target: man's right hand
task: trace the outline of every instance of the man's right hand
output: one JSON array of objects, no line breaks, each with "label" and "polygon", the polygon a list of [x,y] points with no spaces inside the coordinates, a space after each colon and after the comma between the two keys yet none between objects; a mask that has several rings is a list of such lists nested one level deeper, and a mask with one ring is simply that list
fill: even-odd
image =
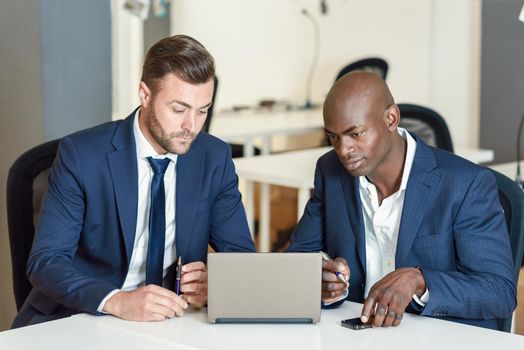
[{"label": "man's right hand", "polygon": [[103,311],[125,320],[136,321],[159,321],[176,316],[183,316],[183,311],[188,305],[182,298],[171,291],[156,285],[147,285],[132,291],[121,291],[116,293],[107,300],[103,308]]},{"label": "man's right hand", "polygon": [[344,294],[349,285],[349,284],[342,281],[337,277],[336,272],[342,274],[346,281],[349,281],[350,271],[347,261],[343,257],[338,257],[334,260],[323,260],[322,281],[322,301],[325,303],[332,303],[338,301]]}]

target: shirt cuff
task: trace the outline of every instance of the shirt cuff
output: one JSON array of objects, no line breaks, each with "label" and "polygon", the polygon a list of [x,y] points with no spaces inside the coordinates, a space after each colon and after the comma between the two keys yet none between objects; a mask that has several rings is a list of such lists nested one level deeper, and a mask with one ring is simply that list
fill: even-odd
[{"label": "shirt cuff", "polygon": [[429,300],[429,291],[426,287],[426,289],[424,293],[421,297],[418,297],[415,293],[413,296],[413,300],[418,304],[423,307],[426,305]]},{"label": "shirt cuff", "polygon": [[349,292],[348,288],[345,288],[343,295],[337,299],[333,301],[328,303],[324,302],[322,303],[326,306],[328,306],[330,305],[338,302],[345,299],[348,296]]},{"label": "shirt cuff", "polygon": [[122,290],[116,289],[112,291],[101,301],[101,302],[97,310],[97,312],[105,314],[110,314],[108,313],[103,311],[105,304],[113,295],[121,291]]}]

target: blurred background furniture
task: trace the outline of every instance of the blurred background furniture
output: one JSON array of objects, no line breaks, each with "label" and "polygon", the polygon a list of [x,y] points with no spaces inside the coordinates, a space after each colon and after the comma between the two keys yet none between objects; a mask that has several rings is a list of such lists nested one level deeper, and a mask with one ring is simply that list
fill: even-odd
[{"label": "blurred background furniture", "polygon": [[[496,180],[498,189],[500,202],[503,209],[506,222],[509,234],[513,259],[514,273],[514,279],[518,282],[521,266],[523,262],[524,248],[524,193],[520,187],[513,180],[496,170],[490,169],[494,175]],[[511,332],[512,318],[506,318],[498,321],[499,330]]]},{"label": "blurred background furniture", "polygon": [[353,62],[345,66],[341,69],[336,77],[335,82],[344,75],[352,71],[367,71],[375,73],[382,77],[386,81],[389,66],[386,60],[378,57],[368,57]]},{"label": "blurred background furniture", "polygon": [[[210,128],[213,115],[214,111],[215,102],[218,89],[219,83],[217,76],[215,76],[214,81],[214,90],[212,98],[212,105],[208,110],[207,117],[202,130],[210,134]],[[232,158],[236,158],[245,156],[244,151],[245,153],[244,145],[236,143],[229,143],[232,151]],[[253,151],[255,155],[261,154],[259,148],[254,148]]]},{"label": "blurred background furniture", "polygon": [[36,226],[38,222],[42,199],[47,189],[49,172],[57,152],[59,140],[57,139],[39,145],[29,150],[16,159],[9,171],[6,190],[7,200],[7,216],[12,266],[13,287],[17,309],[21,308],[32,287],[26,276],[26,265],[33,241]]},{"label": "blurred background furniture", "polygon": [[413,132],[419,136],[424,142],[431,146],[446,150],[453,153],[453,146],[450,133],[445,120],[435,111],[429,108],[419,105],[401,103],[397,105],[400,111],[400,127],[404,128],[409,131]]}]

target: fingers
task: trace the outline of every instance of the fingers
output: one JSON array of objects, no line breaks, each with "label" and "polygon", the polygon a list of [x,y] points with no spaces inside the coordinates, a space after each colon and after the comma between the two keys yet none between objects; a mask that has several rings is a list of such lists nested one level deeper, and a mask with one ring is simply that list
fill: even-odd
[{"label": "fingers", "polygon": [[202,262],[200,261],[196,261],[198,262],[193,262],[186,264],[182,266],[182,272],[184,273],[194,271],[207,271],[206,265]]},{"label": "fingers", "polygon": [[188,306],[187,302],[171,291],[155,285],[147,285],[132,291],[122,291],[115,294],[107,301],[104,307],[104,311],[126,320],[143,321],[157,321],[176,316],[182,316],[186,307]]},{"label": "fingers", "polygon": [[334,260],[323,260],[322,262],[322,266],[323,270],[326,270],[332,272],[338,272],[342,273],[346,272],[349,277],[349,268],[345,259],[341,258],[338,258]]},{"label": "fingers", "polygon": [[403,296],[396,293],[395,289],[387,288],[382,289],[376,284],[370,291],[368,297],[365,301],[362,309],[361,318],[362,322],[368,322],[371,318],[373,327],[381,327],[398,326],[402,319],[406,307]]},{"label": "fingers", "polygon": [[208,290],[207,279],[207,266],[202,262],[194,262],[184,265],[182,268],[181,287],[180,289],[183,294],[183,299],[189,304],[194,307],[199,308],[207,304],[207,294]]},{"label": "fingers", "polygon": [[171,291],[167,289],[154,285],[150,285],[143,287],[143,302],[149,307],[150,311],[161,314],[166,317],[183,316],[184,311],[188,306],[187,302]]},{"label": "fingers", "polygon": [[207,271],[197,270],[192,271],[183,273],[182,277],[181,278],[181,284],[189,283],[194,282],[206,282],[207,280]]},{"label": "fingers", "polygon": [[197,295],[186,294],[182,295],[182,298],[193,307],[198,309],[206,305],[207,303],[207,298],[203,295]]},{"label": "fingers", "polygon": [[367,323],[371,316],[374,315],[376,307],[376,298],[377,296],[373,293],[372,289],[368,295],[368,296],[364,302],[361,313],[361,320],[363,323]]},{"label": "fingers", "polygon": [[349,282],[350,272],[349,266],[345,258],[341,257],[338,257],[334,260],[340,265],[338,266],[342,268],[338,271],[341,273],[345,276],[347,282],[348,280]]}]

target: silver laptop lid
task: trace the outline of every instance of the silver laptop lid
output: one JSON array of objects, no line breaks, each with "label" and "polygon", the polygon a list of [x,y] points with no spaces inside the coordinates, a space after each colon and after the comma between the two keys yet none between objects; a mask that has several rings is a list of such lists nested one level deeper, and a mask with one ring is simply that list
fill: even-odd
[{"label": "silver laptop lid", "polygon": [[208,321],[214,323],[242,322],[261,323],[281,322],[285,323],[292,322],[315,323],[320,321],[322,261],[320,253],[208,253]]}]

